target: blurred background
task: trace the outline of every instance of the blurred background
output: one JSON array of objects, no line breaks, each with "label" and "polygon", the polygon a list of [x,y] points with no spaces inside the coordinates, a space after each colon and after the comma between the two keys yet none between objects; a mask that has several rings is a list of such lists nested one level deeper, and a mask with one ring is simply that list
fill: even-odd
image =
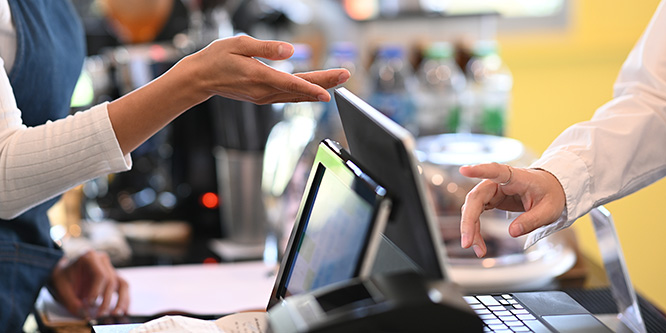
[{"label": "blurred background", "polygon": [[[73,112],[116,98],[154,79],[183,57],[217,39],[245,33],[261,39],[278,39],[293,42],[297,50],[291,60],[268,64],[288,72],[344,66],[354,73],[346,87],[410,130],[418,138],[419,152],[443,232],[443,239],[456,269],[523,265],[523,273],[535,271],[533,264],[556,255],[557,269],[541,273],[547,280],[571,270],[580,254],[599,264],[599,256],[590,218],[582,218],[571,231],[525,253],[519,240],[511,240],[502,233],[508,222],[499,211],[487,214],[492,262],[474,259],[470,252],[460,250],[456,230],[461,200],[474,183],[457,175],[457,165],[494,161],[525,167],[567,126],[590,118],[596,109],[612,97],[612,86],[622,63],[649,20],[659,1],[543,0],[539,1],[375,0],[73,0],[86,28],[89,56],[72,103]],[[73,252],[90,246],[109,252],[117,266],[154,265],[261,259],[276,262],[298,206],[316,144],[325,137],[345,143],[333,102],[258,106],[215,97],[184,114],[133,153],[134,170],[91,181],[66,194],[60,204],[52,209],[52,237]],[[607,206],[613,214],[636,290],[662,308],[666,308],[665,265],[658,255],[665,252],[666,217],[658,201],[666,192],[664,180]],[[489,269],[486,280],[474,281],[483,284],[497,279]]]}]

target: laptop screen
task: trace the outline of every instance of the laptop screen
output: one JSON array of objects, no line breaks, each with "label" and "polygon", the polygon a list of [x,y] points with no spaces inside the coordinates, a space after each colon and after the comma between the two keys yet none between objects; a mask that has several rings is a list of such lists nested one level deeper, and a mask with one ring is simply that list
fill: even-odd
[{"label": "laptop screen", "polygon": [[389,203],[385,190],[365,174],[336,143],[326,140],[319,147],[302,201],[269,303],[269,308],[284,297],[299,294],[359,276],[367,276],[370,272],[377,246],[388,216]]}]

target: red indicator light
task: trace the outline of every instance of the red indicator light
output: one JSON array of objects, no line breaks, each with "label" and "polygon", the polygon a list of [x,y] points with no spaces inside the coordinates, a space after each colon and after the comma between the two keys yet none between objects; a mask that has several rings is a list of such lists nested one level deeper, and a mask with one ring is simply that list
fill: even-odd
[{"label": "red indicator light", "polygon": [[165,62],[168,56],[167,50],[163,47],[159,45],[152,45],[149,50],[150,57],[155,61],[158,62]]},{"label": "red indicator light", "polygon": [[218,263],[216,259],[211,257],[208,257],[203,260],[204,265],[205,264],[216,264]]},{"label": "red indicator light", "polygon": [[218,207],[219,205],[219,199],[217,194],[211,192],[207,192],[201,196],[201,204],[205,207],[210,209],[214,209]]}]

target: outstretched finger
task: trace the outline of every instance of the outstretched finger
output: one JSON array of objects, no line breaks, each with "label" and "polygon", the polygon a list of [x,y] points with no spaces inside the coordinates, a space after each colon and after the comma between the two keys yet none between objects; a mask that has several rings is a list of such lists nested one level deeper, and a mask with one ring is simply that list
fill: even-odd
[{"label": "outstretched finger", "polygon": [[242,36],[231,37],[223,41],[229,42],[230,52],[250,57],[258,57],[273,60],[282,60],[287,59],[293,55],[294,51],[294,47],[290,44],[286,42],[276,41],[271,41],[259,40],[249,36],[244,35]]},{"label": "outstretched finger", "polygon": [[513,176],[513,170],[509,165],[494,163],[479,164],[477,165],[467,165],[459,167],[459,172],[464,176],[474,178],[487,179],[499,184],[506,184],[510,183]]},{"label": "outstretched finger", "polygon": [[284,103],[289,103],[310,102],[318,102],[322,100],[315,98],[311,96],[301,95],[290,93],[280,93],[282,94],[277,94],[269,96],[266,96],[255,101],[254,100],[255,104],[261,104]]},{"label": "outstretched finger", "polygon": [[91,251],[79,258],[77,264],[85,266],[86,273],[86,277],[88,280],[88,287],[83,293],[84,306],[91,307],[95,306],[98,298],[104,295],[104,291],[108,282],[107,273],[103,261],[108,260],[108,255],[105,253],[99,253]]},{"label": "outstretched finger", "polygon": [[479,228],[476,224],[478,224],[481,215],[485,209],[486,203],[487,205],[496,194],[503,195],[502,193],[497,193],[497,185],[493,182],[489,180],[484,180],[475,186],[467,195],[461,210],[461,245],[463,248],[467,248],[473,244],[474,239],[481,237],[476,235],[476,233]]},{"label": "outstretched finger", "polygon": [[126,280],[119,276],[118,277],[118,283],[117,294],[118,296],[116,306],[112,312],[112,314],[116,316],[125,314],[128,312],[130,301],[129,290],[129,286]]},{"label": "outstretched finger", "polygon": [[331,69],[327,70],[315,71],[303,73],[298,73],[294,74],[294,75],[314,84],[320,86],[325,89],[328,89],[337,86],[346,82],[351,76],[350,72],[345,69]]},{"label": "outstretched finger", "polygon": [[481,258],[482,257],[487,253],[487,247],[485,242],[481,234],[481,226],[480,219],[479,219],[476,224],[476,229],[474,234],[474,238],[472,242],[472,247],[477,257]]},{"label": "outstretched finger", "polygon": [[114,279],[109,279],[107,284],[104,287],[102,294],[102,301],[99,306],[97,316],[106,316],[110,313],[109,309],[114,295],[117,288],[117,281],[113,280]]},{"label": "outstretched finger", "polygon": [[[274,90],[273,93],[282,93],[307,96],[317,101],[322,101],[326,102],[330,100],[330,95],[325,88],[318,84],[310,81],[297,75],[294,75],[277,70],[267,65],[268,71],[263,70],[257,74],[262,76],[262,83]],[[338,81],[343,73],[336,70],[321,72],[312,75],[316,76],[321,81]],[[307,77],[311,79],[312,77]]]}]

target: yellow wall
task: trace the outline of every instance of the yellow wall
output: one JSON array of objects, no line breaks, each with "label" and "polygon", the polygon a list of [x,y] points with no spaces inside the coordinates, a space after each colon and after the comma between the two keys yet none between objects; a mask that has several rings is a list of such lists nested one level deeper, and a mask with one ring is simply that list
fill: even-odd
[{"label": "yellow wall", "polygon": [[[623,61],[644,29],[658,4],[657,0],[641,1],[597,0],[571,0],[571,21],[564,30],[545,30],[520,33],[512,32],[502,33],[499,37],[501,53],[514,75],[515,81],[512,112],[509,122],[508,135],[518,139],[540,154],[559,133],[574,122],[590,119],[595,109],[612,97],[612,85]],[[666,310],[666,259],[666,214],[664,201],[666,197],[666,180],[662,180],[628,197],[607,205],[614,217],[631,276],[638,291],[660,307]],[[574,226],[583,251],[598,259],[595,239],[589,218],[585,217]]]}]

